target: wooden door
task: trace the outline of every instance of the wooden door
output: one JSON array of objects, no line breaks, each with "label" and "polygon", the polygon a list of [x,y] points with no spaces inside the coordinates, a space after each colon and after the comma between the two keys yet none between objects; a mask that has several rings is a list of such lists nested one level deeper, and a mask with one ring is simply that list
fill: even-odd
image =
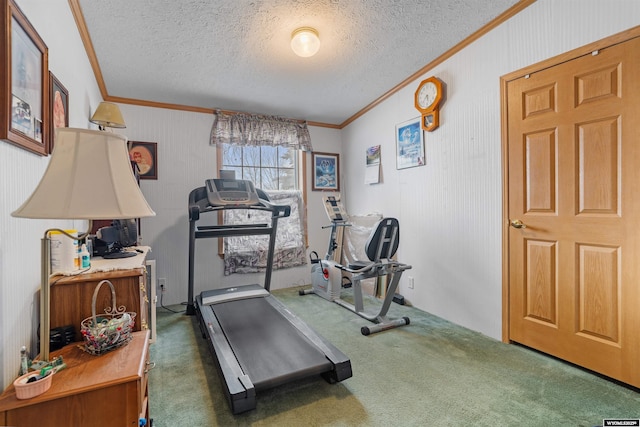
[{"label": "wooden door", "polygon": [[636,37],[506,82],[507,117],[506,182],[508,219],[510,226],[506,229],[508,242],[508,339],[542,351],[634,386],[640,387],[640,177],[640,38]]}]

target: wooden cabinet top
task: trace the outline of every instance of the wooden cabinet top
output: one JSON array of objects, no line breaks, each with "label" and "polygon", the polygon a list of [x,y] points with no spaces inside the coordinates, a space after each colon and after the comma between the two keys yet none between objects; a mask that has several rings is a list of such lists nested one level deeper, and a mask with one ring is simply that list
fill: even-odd
[{"label": "wooden cabinet top", "polygon": [[68,345],[57,351],[52,353],[50,357],[62,356],[67,367],[53,375],[51,388],[42,394],[30,399],[21,400],[16,398],[14,387],[12,383],[0,397],[0,412],[20,407],[24,407],[84,392],[108,387],[112,385],[135,381],[142,377],[144,373],[148,346],[149,331],[141,331],[132,333],[132,340],[125,346],[102,355],[96,356],[89,354],[82,349],[83,343],[76,343]]},{"label": "wooden cabinet top", "polygon": [[139,246],[134,249],[139,251],[136,256],[126,258],[112,259],[105,259],[101,257],[94,257],[91,261],[91,269],[85,272],[76,275],[64,276],[53,276],[50,281],[52,285],[57,285],[83,282],[96,281],[107,279],[136,276],[144,275],[146,258],[150,248],[143,246]]},{"label": "wooden cabinet top", "polygon": [[56,276],[52,277],[50,282],[52,286],[85,282],[99,281],[107,279],[113,279],[127,277],[133,277],[143,275],[145,270],[143,266],[138,268],[123,270],[116,270],[104,272],[85,273],[72,276]]}]

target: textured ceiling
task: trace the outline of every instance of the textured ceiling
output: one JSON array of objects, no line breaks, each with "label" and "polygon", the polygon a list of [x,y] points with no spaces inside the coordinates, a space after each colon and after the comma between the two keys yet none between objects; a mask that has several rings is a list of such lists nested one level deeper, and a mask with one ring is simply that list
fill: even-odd
[{"label": "textured ceiling", "polygon": [[[93,0],[79,1],[109,97],[120,97],[152,102],[276,115],[335,125],[341,124],[514,5],[518,0]],[[298,58],[290,49],[291,32],[302,25],[318,29],[321,40],[320,52],[312,58]]]}]

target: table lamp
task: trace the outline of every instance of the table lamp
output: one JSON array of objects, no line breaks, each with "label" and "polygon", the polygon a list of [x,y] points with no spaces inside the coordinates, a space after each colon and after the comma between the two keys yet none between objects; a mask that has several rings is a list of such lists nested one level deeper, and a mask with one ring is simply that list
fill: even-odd
[{"label": "table lamp", "polygon": [[91,122],[97,124],[100,130],[105,130],[105,127],[118,128],[125,128],[126,126],[120,110],[117,104],[102,101],[90,119]]},{"label": "table lamp", "polygon": [[92,220],[105,219],[127,219],[154,216],[155,212],[150,207],[143,196],[132,171],[126,144],[127,138],[118,134],[93,130],[69,128],[57,128],[55,138],[55,146],[49,163],[43,177],[31,196],[11,215],[15,217],[39,219],[59,219],[90,220],[87,232],[79,236],[73,236],[59,229],[47,229],[41,242],[40,340],[40,361],[49,361],[50,330],[50,232],[55,231],[61,232],[70,238],[80,240],[88,235],[92,227]]}]

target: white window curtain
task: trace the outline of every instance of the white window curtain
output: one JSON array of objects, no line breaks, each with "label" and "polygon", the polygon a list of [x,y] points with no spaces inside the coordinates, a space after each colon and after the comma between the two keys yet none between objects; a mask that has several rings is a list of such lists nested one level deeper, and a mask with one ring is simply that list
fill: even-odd
[{"label": "white window curtain", "polygon": [[210,137],[210,145],[233,144],[248,146],[262,146],[266,145],[277,146],[286,146],[305,151],[312,151],[310,136],[306,122],[274,116],[258,115],[239,113],[228,113],[218,110],[214,115],[214,121]]},{"label": "white window curtain", "polygon": [[[278,220],[273,269],[288,268],[306,264],[306,255],[304,237],[306,233],[306,221],[304,217],[304,202],[300,191],[266,191],[273,204],[286,205],[291,205],[291,216]],[[224,238],[224,274],[261,272],[265,270],[268,250],[269,236],[258,235],[260,236],[241,236]],[[271,213],[266,211],[251,211],[239,209],[224,210],[224,224],[270,223]]]}]

